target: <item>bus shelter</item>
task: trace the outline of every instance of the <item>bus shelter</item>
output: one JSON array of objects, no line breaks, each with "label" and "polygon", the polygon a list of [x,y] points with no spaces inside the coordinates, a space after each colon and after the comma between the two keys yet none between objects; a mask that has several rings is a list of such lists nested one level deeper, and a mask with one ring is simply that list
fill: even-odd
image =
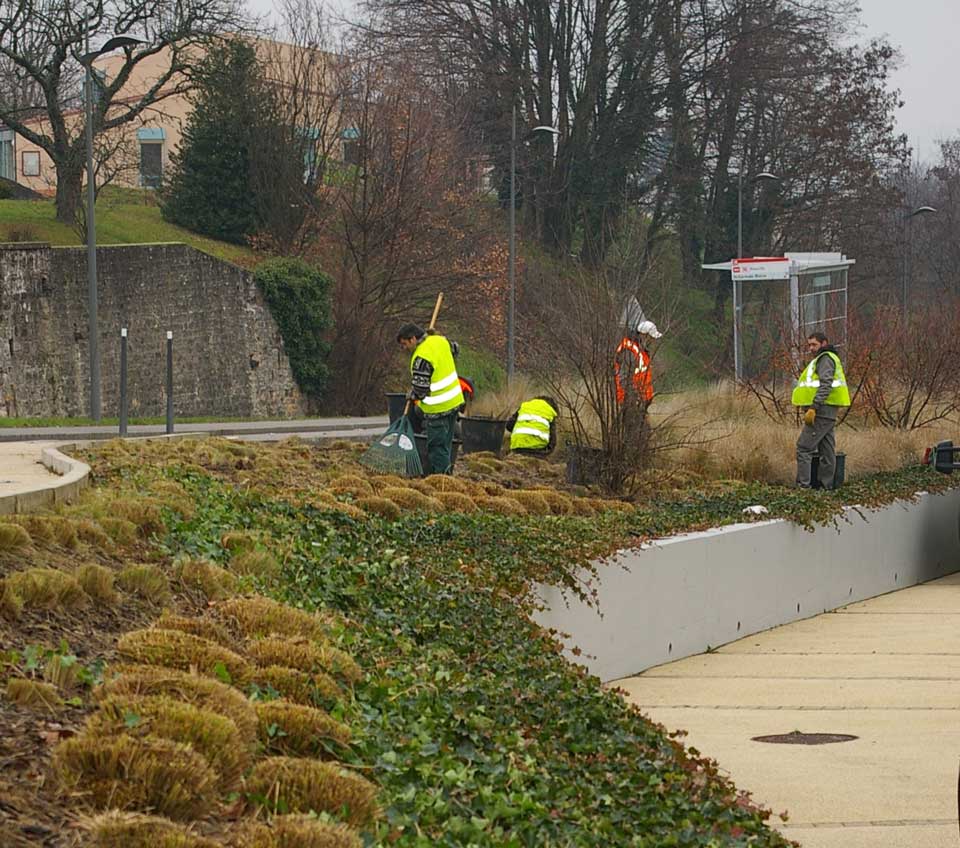
[{"label": "bus shelter", "polygon": [[785,351],[793,351],[790,369],[798,367],[798,356],[803,342],[811,332],[822,331],[836,348],[843,348],[847,340],[848,272],[855,261],[839,253],[788,253],[781,257],[761,257],[734,259],[728,262],[702,265],[704,269],[729,273],[732,285],[734,370],[737,381],[761,378],[769,372],[771,363]]}]

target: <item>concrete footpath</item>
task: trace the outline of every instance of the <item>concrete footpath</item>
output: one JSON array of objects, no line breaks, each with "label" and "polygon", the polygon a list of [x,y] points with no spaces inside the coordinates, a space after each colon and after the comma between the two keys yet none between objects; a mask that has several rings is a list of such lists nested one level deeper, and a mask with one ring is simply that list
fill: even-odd
[{"label": "concrete footpath", "polygon": [[[806,848],[955,848],[958,844],[958,758],[960,754],[960,573],[742,639],[710,653],[681,660],[611,684],[622,688],[647,716],[669,728],[689,731],[685,742],[719,763],[722,771],[775,813],[771,823]],[[795,733],[856,735],[856,740],[817,745],[779,744],[751,741],[758,736]],[[785,823],[775,814],[789,812]]]}]

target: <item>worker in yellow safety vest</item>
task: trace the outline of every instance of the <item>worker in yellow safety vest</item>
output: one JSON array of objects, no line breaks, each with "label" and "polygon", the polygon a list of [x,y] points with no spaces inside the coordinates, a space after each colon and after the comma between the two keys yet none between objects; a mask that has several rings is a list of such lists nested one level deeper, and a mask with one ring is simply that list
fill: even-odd
[{"label": "worker in yellow safety vest", "polygon": [[807,338],[807,350],[813,357],[801,373],[792,394],[792,404],[804,410],[804,426],[798,439],[796,448],[797,464],[797,486],[810,489],[812,459],[815,453],[819,454],[818,467],[818,478],[822,487],[827,490],[833,487],[836,462],[835,439],[834,430],[840,408],[850,407],[851,401],[842,364],[839,357],[822,332],[813,332]]},{"label": "worker in yellow safety vest", "polygon": [[454,351],[449,341],[440,334],[424,330],[415,324],[406,324],[398,331],[397,342],[411,354],[410,367],[412,387],[407,397],[417,404],[424,420],[428,459],[433,473],[452,474],[452,450],[457,414],[464,405],[464,397],[454,360]]},{"label": "worker in yellow safety vest", "polygon": [[510,451],[537,454],[548,454],[554,450],[556,443],[556,421],[558,414],[558,404],[552,397],[539,396],[522,403],[517,411],[507,422],[506,429],[511,432]]}]

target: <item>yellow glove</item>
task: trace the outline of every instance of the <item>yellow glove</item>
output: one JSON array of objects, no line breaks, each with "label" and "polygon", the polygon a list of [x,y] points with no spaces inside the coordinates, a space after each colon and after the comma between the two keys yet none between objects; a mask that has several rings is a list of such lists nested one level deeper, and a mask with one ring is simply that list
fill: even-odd
[{"label": "yellow glove", "polygon": [[814,408],[809,408],[804,414],[803,419],[805,424],[809,426],[813,426],[815,422],[816,416],[816,412]]}]

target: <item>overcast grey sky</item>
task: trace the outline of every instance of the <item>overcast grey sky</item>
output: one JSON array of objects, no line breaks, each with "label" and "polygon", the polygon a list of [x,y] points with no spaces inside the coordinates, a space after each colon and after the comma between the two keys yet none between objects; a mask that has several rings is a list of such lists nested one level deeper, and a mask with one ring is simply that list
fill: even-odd
[{"label": "overcast grey sky", "polygon": [[886,35],[902,52],[902,67],[893,75],[892,84],[901,90],[905,104],[898,114],[898,124],[901,131],[907,133],[915,156],[925,160],[935,160],[938,140],[960,134],[960,48],[956,42],[960,28],[960,0],[860,0],[865,37]]},{"label": "overcast grey sky", "polygon": [[[915,156],[928,161],[935,159],[938,151],[937,141],[960,134],[960,46],[956,43],[960,32],[960,0],[860,0],[864,39],[885,35],[902,53],[902,66],[892,77],[893,86],[900,89],[905,104],[898,114],[898,128],[907,134]],[[273,0],[249,0],[251,7],[262,15],[273,8]],[[352,12],[356,6],[355,0],[333,0],[329,3],[339,11]]]}]

